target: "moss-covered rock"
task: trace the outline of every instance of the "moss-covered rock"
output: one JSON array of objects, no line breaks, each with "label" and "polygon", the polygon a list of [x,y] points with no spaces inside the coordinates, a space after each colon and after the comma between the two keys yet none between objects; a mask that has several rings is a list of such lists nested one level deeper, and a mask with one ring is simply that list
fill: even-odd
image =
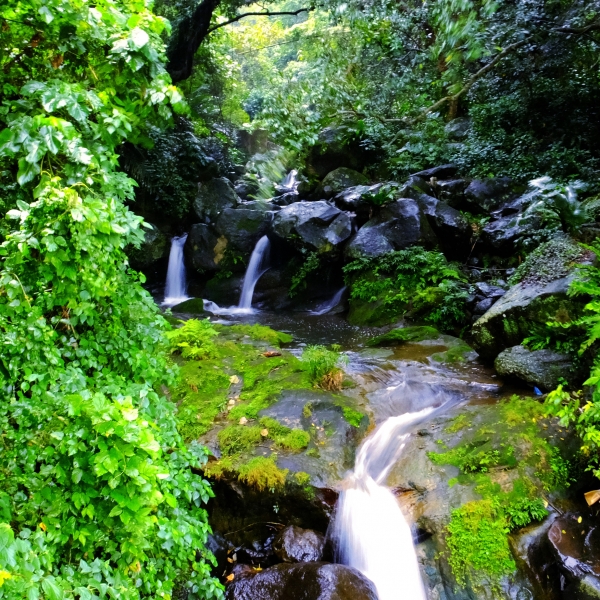
[{"label": "moss-covered rock", "polygon": [[203,299],[199,298],[191,298],[172,307],[172,311],[177,313],[181,313],[197,315],[205,313]]},{"label": "moss-covered rock", "polygon": [[329,198],[338,194],[347,188],[362,185],[366,185],[368,181],[367,177],[352,169],[344,167],[341,167],[329,173],[324,177],[321,185],[325,197]]},{"label": "moss-covered rock", "polygon": [[168,256],[169,248],[168,240],[165,234],[158,230],[157,226],[151,225],[144,233],[144,240],[139,248],[135,248],[132,246],[127,246],[127,254],[131,264],[134,269],[142,269],[151,265],[159,260]]},{"label": "moss-covered rock", "polygon": [[429,326],[413,326],[409,327],[397,328],[383,334],[375,337],[367,341],[367,346],[389,346],[398,345],[409,342],[418,342],[430,339],[438,339],[441,335],[439,331],[433,327]]}]

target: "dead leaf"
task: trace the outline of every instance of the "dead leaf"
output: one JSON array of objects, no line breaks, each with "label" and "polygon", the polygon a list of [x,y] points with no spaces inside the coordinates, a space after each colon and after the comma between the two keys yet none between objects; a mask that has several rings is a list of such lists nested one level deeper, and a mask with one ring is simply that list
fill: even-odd
[{"label": "dead leaf", "polygon": [[247,424],[248,420],[246,417],[241,417],[239,421],[240,426],[241,425],[243,425]]},{"label": "dead leaf", "polygon": [[229,379],[231,384],[238,384],[240,381],[239,377],[236,375],[231,375]]},{"label": "dead leaf", "polygon": [[264,428],[266,429],[262,429],[260,433],[262,437],[267,437],[269,433],[268,430],[269,429]]},{"label": "dead leaf", "polygon": [[268,358],[273,357],[277,357],[282,355],[281,352],[275,351],[267,351],[262,354],[263,356]]},{"label": "dead leaf", "polygon": [[58,68],[63,64],[64,60],[64,56],[62,55],[55,55],[51,60],[51,64],[54,69]]},{"label": "dead leaf", "polygon": [[235,575],[232,573],[226,577],[226,581],[230,582],[234,580]]},{"label": "dead leaf", "polygon": [[235,400],[234,399],[230,399],[228,402],[229,407],[230,406],[233,406],[235,404]]},{"label": "dead leaf", "polygon": [[584,496],[588,505],[589,506],[590,506],[594,504],[600,500],[600,490],[596,490],[585,493]]}]

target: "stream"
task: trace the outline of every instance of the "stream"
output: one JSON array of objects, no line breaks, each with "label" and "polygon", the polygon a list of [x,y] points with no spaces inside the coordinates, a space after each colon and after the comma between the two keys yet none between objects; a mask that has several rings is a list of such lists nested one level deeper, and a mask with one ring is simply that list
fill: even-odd
[{"label": "stream", "polygon": [[[258,243],[250,260],[238,306],[222,308],[210,301],[204,301],[205,310],[210,311],[213,320],[222,324],[259,323],[293,335],[294,341],[288,349],[299,356],[307,344],[339,345],[348,358],[347,373],[357,386],[343,392],[357,400],[375,427],[357,449],[354,468],[349,471],[339,464],[328,473],[322,473],[317,483],[338,488],[340,494],[328,535],[334,544],[336,561],[356,568],[374,583],[380,600],[426,600],[427,596],[414,543],[415,531],[396,496],[387,484],[390,473],[405,450],[407,442],[417,429],[425,427],[433,418],[467,402],[494,402],[509,391],[500,389],[493,373],[475,360],[449,365],[435,358],[453,344],[451,336],[388,348],[367,348],[364,341],[381,330],[350,325],[342,316],[329,313],[342,303],[345,287],[313,310],[301,312],[276,313],[252,309],[252,294],[257,281],[268,268],[269,241],[265,235]],[[186,276],[179,250],[180,238],[174,238],[167,280],[167,296],[175,289],[185,296],[185,281],[172,281]],[[310,470],[304,457],[297,455],[286,458],[283,466],[296,471]]]}]

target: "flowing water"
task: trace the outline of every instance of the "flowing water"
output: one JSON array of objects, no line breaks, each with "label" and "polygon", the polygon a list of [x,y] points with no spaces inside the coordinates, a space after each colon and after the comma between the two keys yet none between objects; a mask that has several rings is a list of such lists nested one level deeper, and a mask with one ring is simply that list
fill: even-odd
[{"label": "flowing water", "polygon": [[320,316],[328,313],[338,306],[341,303],[343,295],[347,288],[344,286],[337,292],[327,301],[323,303],[314,310],[309,313],[316,316]]},{"label": "flowing water", "polygon": [[270,242],[266,234],[257,243],[252,253],[244,278],[238,308],[243,309],[251,309],[253,295],[256,284],[260,278],[268,268],[268,264],[270,248]]},{"label": "flowing water", "polygon": [[162,304],[167,307],[176,305],[188,299],[186,293],[187,289],[186,272],[184,262],[183,250],[188,234],[185,234],[179,237],[173,237],[171,243],[166,282],[164,300]]}]

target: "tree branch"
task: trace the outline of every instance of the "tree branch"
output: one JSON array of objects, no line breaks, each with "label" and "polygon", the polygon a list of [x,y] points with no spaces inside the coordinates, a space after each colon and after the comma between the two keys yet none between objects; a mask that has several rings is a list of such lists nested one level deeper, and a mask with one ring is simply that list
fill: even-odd
[{"label": "tree branch", "polygon": [[296,16],[303,12],[309,12],[315,9],[313,6],[308,8],[302,8],[295,11],[269,12],[270,11],[254,12],[244,13],[237,16],[229,20],[218,24],[212,27],[208,30],[207,34],[209,34],[216,30],[220,28],[236,22],[246,17],[253,16]]},{"label": "tree branch", "polygon": [[562,27],[555,28],[554,31],[561,33],[581,35],[585,34],[595,29],[600,29],[600,21],[596,21],[582,28]]},{"label": "tree branch", "polygon": [[529,42],[533,38],[529,37],[508,46],[503,50],[489,63],[474,74],[467,82],[460,91],[453,95],[446,96],[427,108],[423,110],[419,118],[425,117],[428,114],[435,111],[446,103],[450,103],[457,102],[461,96],[467,93],[476,82],[496,66],[502,59],[515,50]]}]

